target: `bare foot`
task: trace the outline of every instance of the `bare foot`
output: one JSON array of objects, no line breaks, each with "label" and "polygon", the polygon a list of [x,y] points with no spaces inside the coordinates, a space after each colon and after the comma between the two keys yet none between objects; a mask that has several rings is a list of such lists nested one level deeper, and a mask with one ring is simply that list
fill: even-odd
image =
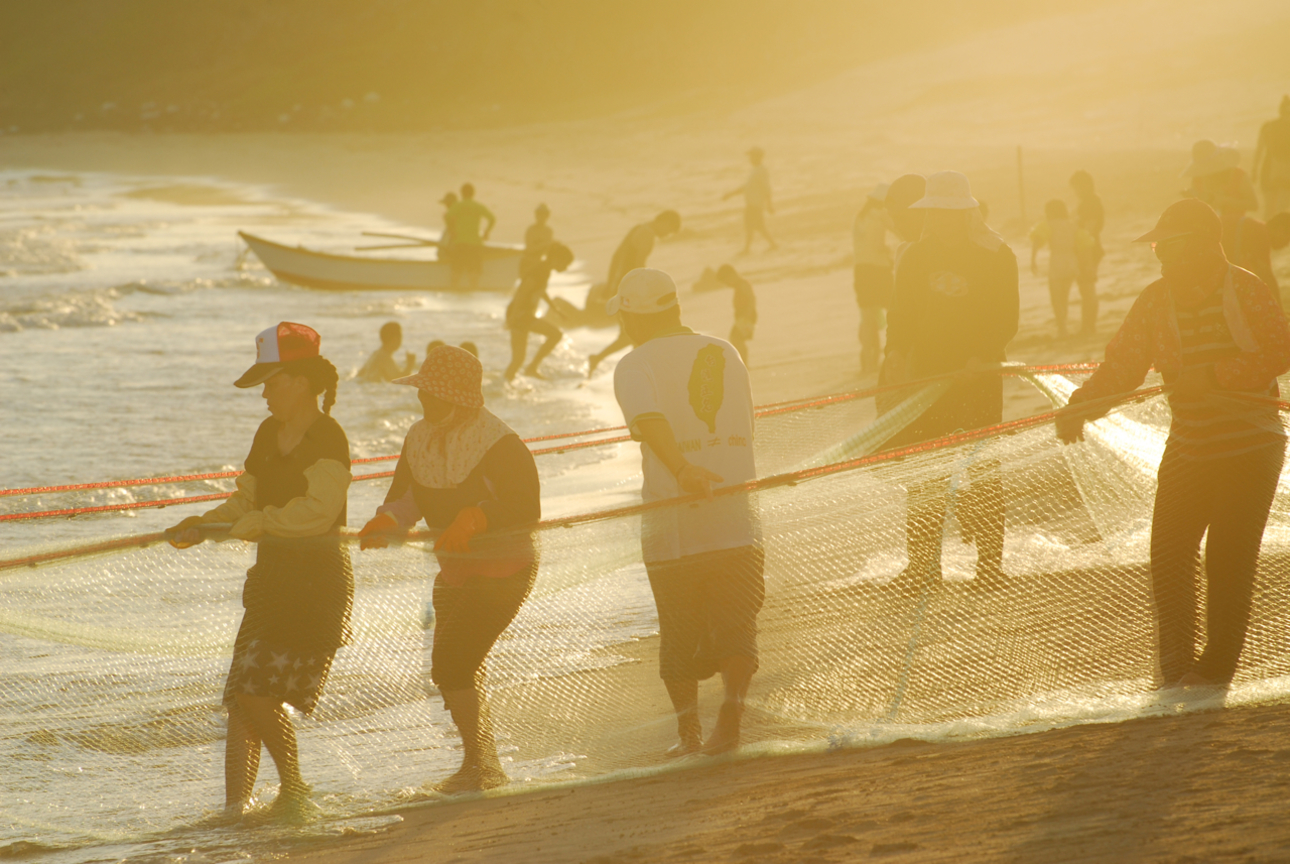
[{"label": "bare foot", "polygon": [[742,716],[744,708],[740,702],[726,701],[721,706],[713,733],[704,746],[704,752],[710,755],[718,755],[736,750],[740,746]]},{"label": "bare foot", "polygon": [[664,755],[668,758],[677,758],[703,752],[704,744],[701,724],[698,717],[697,708],[691,708],[678,715],[678,730],[679,742],[666,750]]},{"label": "bare foot", "polygon": [[311,788],[303,784],[299,786],[283,786],[271,808],[271,814],[275,820],[294,825],[301,825],[310,821],[320,813],[321,808],[310,800]]},{"label": "bare foot", "polygon": [[542,374],[539,370],[531,366],[524,369],[523,374],[527,377],[545,381],[548,380],[546,376]]},{"label": "bare foot", "polygon": [[589,357],[588,366],[588,378],[591,378],[594,374],[598,366],[602,361],[601,357],[593,355]]},{"label": "bare foot", "polygon": [[1223,685],[1206,678],[1194,671],[1189,671],[1180,678],[1176,685],[1178,687],[1217,688]]},{"label": "bare foot", "polygon": [[446,795],[451,795],[484,791],[506,785],[510,780],[500,767],[482,767],[474,765],[463,765],[456,773],[432,787],[433,791]]},{"label": "bare foot", "polygon": [[673,745],[664,751],[665,758],[671,759],[682,758],[704,752],[704,743],[700,740],[693,742],[681,741]]}]

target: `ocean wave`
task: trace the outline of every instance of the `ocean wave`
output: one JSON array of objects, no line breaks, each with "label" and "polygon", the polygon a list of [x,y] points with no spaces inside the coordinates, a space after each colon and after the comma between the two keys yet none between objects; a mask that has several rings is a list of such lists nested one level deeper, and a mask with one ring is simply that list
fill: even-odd
[{"label": "ocean wave", "polygon": [[200,278],[178,281],[139,280],[102,289],[50,293],[11,300],[8,306],[0,306],[0,333],[39,329],[50,330],[84,327],[106,327],[146,321],[155,315],[118,308],[117,301],[135,293],[162,296],[182,296],[196,291],[275,287],[277,283],[271,277],[254,274],[239,273],[223,278]]},{"label": "ocean wave", "polygon": [[0,332],[16,332],[35,329],[52,330],[83,327],[103,327],[144,320],[146,316],[117,308],[114,302],[122,295],[113,289],[82,292],[71,292],[53,296],[36,297],[0,310]]},{"label": "ocean wave", "polygon": [[84,263],[74,249],[74,244],[65,238],[49,236],[53,228],[20,228],[22,229],[0,231],[0,275],[12,278],[16,276],[70,273],[84,269]]},{"label": "ocean wave", "polygon": [[45,854],[58,851],[66,847],[22,840],[0,845],[0,860],[16,860],[33,858]]}]

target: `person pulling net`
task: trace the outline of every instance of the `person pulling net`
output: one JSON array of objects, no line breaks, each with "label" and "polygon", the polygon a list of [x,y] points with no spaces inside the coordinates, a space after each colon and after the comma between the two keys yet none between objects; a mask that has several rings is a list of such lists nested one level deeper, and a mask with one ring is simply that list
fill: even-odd
[{"label": "person pulling net", "polygon": [[[225,819],[238,821],[251,803],[263,745],[272,756],[282,784],[272,811],[286,821],[302,822],[311,814],[310,789],[301,776],[296,735],[285,705],[308,715],[316,708],[337,650],[348,641],[354,582],[348,551],[338,535],[346,520],[346,498],[351,478],[349,444],[342,427],[330,416],[339,377],[333,365],[319,354],[320,337],[311,327],[285,321],[256,336],[257,362],[234,383],[241,388],[261,386],[271,416],[259,426],[233,497],[200,516],[188,517],[173,527],[171,545],[182,550],[202,542],[202,525],[229,522],[229,536],[257,543],[255,564],[248,572],[242,595],[244,610],[222,699],[228,713],[225,759]],[[325,393],[321,411],[316,398]]]},{"label": "person pulling net", "polygon": [[[624,332],[636,347],[615,367],[614,392],[632,435],[642,446],[643,499],[648,503],[691,494],[705,497],[683,514],[672,508],[647,511],[642,517],[641,550],[658,613],[660,673],[676,712],[680,742],[671,753],[725,753],[738,747],[745,700],[758,663],[756,618],[764,600],[764,553],[755,500],[744,494],[713,500],[713,487],[746,483],[756,478],[751,387],[747,371],[733,345],[683,327],[675,282],[663,271],[642,268],[627,272],[606,310],[621,317]],[[698,682],[720,671],[725,694],[712,736],[704,743],[698,709]]]},{"label": "person pulling net", "polygon": [[[927,177],[925,196],[909,206],[926,213],[924,235],[903,252],[896,274],[895,298],[888,325],[886,380],[893,383],[955,372],[970,372],[1006,359],[1005,348],[1017,331],[1019,308],[1017,259],[1007,244],[983,223],[967,177],[951,170]],[[965,542],[975,542],[977,585],[997,588],[1003,581],[1005,503],[999,464],[991,459],[974,460],[968,489],[956,509]],[[893,449],[957,432],[999,424],[1003,411],[1002,377],[988,373],[958,378],[935,403],[886,444]],[[908,566],[901,579],[903,590],[916,592],[941,582],[940,544],[948,501],[949,477],[909,487],[906,523]]]},{"label": "person pulling net", "polygon": [[532,589],[538,570],[538,553],[530,532],[508,533],[510,529],[532,525],[541,519],[539,480],[533,456],[514,431],[484,407],[481,363],[461,348],[442,346],[429,353],[418,373],[395,381],[416,388],[424,417],[409,429],[385,503],[360,532],[363,548],[381,547],[422,520],[440,533],[433,547],[439,566],[433,589],[435,620],[431,675],[462,737],[463,761],[459,771],[433,788],[444,794],[486,790],[505,784],[484,688],[484,661],[500,635],[509,626]]},{"label": "person pulling net", "polygon": [[[1278,397],[1277,377],[1290,369],[1290,335],[1282,309],[1268,286],[1252,274],[1228,263],[1222,247],[1223,227],[1219,214],[1203,201],[1188,198],[1165,209],[1154,229],[1137,239],[1151,244],[1161,264],[1161,278],[1144,289],[1106,350],[1106,360],[1069,401],[1072,408],[1138,387],[1153,365],[1169,387],[1172,422],[1159,469],[1151,527],[1151,595],[1156,621],[1160,681],[1166,686],[1228,688],[1245,642],[1261,541],[1283,467],[1286,434],[1275,404],[1240,401],[1239,394]],[[1206,538],[1206,646],[1198,656],[1196,568],[1202,536]],[[1105,413],[1093,408],[1068,412],[1057,423],[1057,436],[1067,444],[1083,440],[1085,423]]]}]

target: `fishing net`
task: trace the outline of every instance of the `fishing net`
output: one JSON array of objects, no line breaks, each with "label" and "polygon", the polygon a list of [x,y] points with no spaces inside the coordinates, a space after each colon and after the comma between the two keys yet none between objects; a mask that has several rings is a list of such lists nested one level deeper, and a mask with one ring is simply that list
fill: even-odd
[{"label": "fishing net", "polygon": [[[805,400],[760,411],[756,454],[761,482],[751,494],[765,537],[765,600],[759,616],[760,667],[749,694],[743,741],[750,752],[1028,729],[1140,713],[1158,684],[1148,564],[1153,496],[1170,413],[1158,390],[1120,403],[1075,446],[1060,446],[1046,416],[884,452],[881,448],[951,386],[943,380],[885,394],[892,409],[879,416],[872,395]],[[0,570],[0,753],[10,794],[0,810],[2,836],[50,843],[119,841],[161,835],[198,822],[221,804],[225,713],[220,703],[253,547],[240,541],[212,542],[184,551],[127,538],[112,550],[58,557],[67,550],[38,550],[47,563]],[[499,750],[514,789],[656,767],[676,737],[676,722],[658,671],[657,616],[640,551],[641,512],[630,509],[549,521],[536,534],[541,566],[532,593],[487,660],[487,686]],[[430,678],[431,584],[439,566],[425,537],[383,550],[351,551],[356,581],[350,641],[338,651],[322,700],[311,716],[295,715],[302,767],[328,820],[372,813],[424,795],[423,786],[451,774],[460,760],[460,741]],[[1265,535],[1248,636],[1232,692],[1252,698],[1290,674],[1289,498],[1283,477]],[[1006,516],[1002,579],[985,580],[976,567],[983,512],[997,498]],[[1059,407],[1082,376],[1013,369],[1010,386],[1036,386]],[[932,556],[925,579],[908,575],[907,537],[916,530]],[[701,687],[701,715],[709,731],[722,693],[711,680]],[[265,758],[258,793],[271,801],[276,776]],[[584,449],[542,458],[579,460],[579,471],[596,470]],[[136,788],[161,801],[142,810]],[[618,442],[597,452],[628,452],[637,445]]]}]

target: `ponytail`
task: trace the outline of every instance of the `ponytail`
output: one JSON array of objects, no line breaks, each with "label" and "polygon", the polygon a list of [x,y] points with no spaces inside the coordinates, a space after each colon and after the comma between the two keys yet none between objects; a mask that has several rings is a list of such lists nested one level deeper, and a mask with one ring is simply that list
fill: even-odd
[{"label": "ponytail", "polygon": [[338,372],[332,363],[322,356],[316,356],[295,361],[291,365],[290,371],[294,374],[304,377],[308,380],[310,393],[315,396],[325,393],[322,405],[322,411],[330,416],[331,407],[335,404],[339,377]]}]

